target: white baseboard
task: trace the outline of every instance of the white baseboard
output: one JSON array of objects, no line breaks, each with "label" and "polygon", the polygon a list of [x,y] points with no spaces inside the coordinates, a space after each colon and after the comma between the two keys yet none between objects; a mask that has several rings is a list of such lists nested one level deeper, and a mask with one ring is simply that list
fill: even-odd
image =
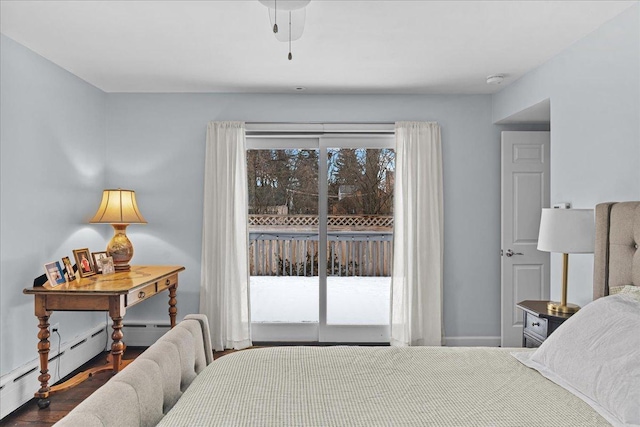
[{"label": "white baseboard", "polygon": [[[124,335],[123,341],[129,346],[149,346],[156,342],[156,341],[171,328],[168,323],[148,323],[141,321],[125,322],[122,330]],[[445,345],[452,347],[500,347],[501,340],[499,336],[455,336],[445,338]],[[316,340],[318,335],[318,323],[293,324],[299,329],[289,331],[292,335],[288,341],[302,341],[304,342]],[[255,341],[282,341],[282,339],[278,339],[281,335],[274,335],[271,330],[272,326],[271,324],[252,323],[252,339]],[[278,328],[284,326],[279,324]],[[370,341],[375,343],[375,339]]]},{"label": "white baseboard", "polygon": [[463,337],[445,337],[445,346],[452,347],[500,347],[501,340],[499,336],[470,336],[466,337],[462,336]]},{"label": "white baseboard", "polygon": [[[169,323],[147,323],[143,321],[138,321],[126,322],[125,320],[122,331],[124,336],[123,341],[129,346],[150,346],[155,342],[170,329]],[[445,338],[445,346],[454,347],[500,347],[501,341],[499,336],[451,336]],[[302,324],[292,324],[295,328],[288,331],[291,335],[291,339],[287,340],[293,342],[298,341],[307,342],[317,340],[318,332],[318,323],[304,323]],[[259,342],[278,341],[282,341],[280,328],[287,325],[281,324],[277,324],[278,334],[272,333],[273,325],[270,324],[252,323],[252,339]],[[370,339],[366,342],[374,342],[378,339]],[[110,340],[107,348],[110,348],[111,342]]]},{"label": "white baseboard", "polygon": [[[49,339],[51,344],[49,356],[49,373],[51,377],[49,383],[53,384],[72,372],[91,359],[105,350],[105,324],[95,327],[83,334],[75,337],[69,341],[60,343],[60,349],[58,353],[58,343],[56,334],[52,334]],[[40,385],[38,379],[40,367],[38,359],[34,359],[28,363],[0,377],[0,420],[33,398]],[[37,354],[35,348],[33,354]]]}]

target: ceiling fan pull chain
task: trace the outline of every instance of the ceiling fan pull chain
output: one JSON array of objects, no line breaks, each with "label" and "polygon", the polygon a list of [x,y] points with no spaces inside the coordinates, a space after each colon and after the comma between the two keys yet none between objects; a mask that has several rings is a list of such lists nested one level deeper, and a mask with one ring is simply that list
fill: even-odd
[{"label": "ceiling fan pull chain", "polygon": [[274,22],[273,31],[274,33],[278,33],[277,18],[277,0],[274,0]]},{"label": "ceiling fan pull chain", "polygon": [[291,60],[292,60],[291,46],[291,11],[289,11],[289,50],[288,59]]}]

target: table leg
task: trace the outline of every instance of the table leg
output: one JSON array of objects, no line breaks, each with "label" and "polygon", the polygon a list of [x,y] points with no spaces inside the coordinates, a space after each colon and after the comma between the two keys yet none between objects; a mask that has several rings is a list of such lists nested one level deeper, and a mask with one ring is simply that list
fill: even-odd
[{"label": "table leg", "polygon": [[39,329],[38,337],[39,339],[38,348],[40,364],[40,376],[37,378],[40,383],[40,388],[34,396],[39,398],[37,403],[40,409],[46,408],[50,405],[49,394],[50,388],[48,384],[50,377],[48,369],[48,358],[50,346],[50,343],[48,339],[50,336],[48,319],[49,321],[49,313],[45,313],[47,314],[38,316],[39,322]]},{"label": "table leg", "polygon": [[119,317],[112,317],[113,324],[112,326],[113,330],[112,337],[113,343],[112,341],[111,351],[113,371],[115,373],[119,372],[120,368],[120,365],[124,351],[124,344],[122,341],[123,337],[122,328],[122,317],[118,316]]},{"label": "table leg", "polygon": [[110,299],[110,303],[109,314],[113,322],[112,329],[113,327],[111,352],[113,372],[116,373],[122,368],[121,362],[125,347],[123,342],[122,323],[123,316],[125,315],[126,309],[124,303],[124,297],[118,295],[118,297]]},{"label": "table leg", "polygon": [[176,323],[177,307],[176,308],[177,302],[176,295],[177,287],[177,283],[169,287],[169,313],[171,328],[175,327]]}]

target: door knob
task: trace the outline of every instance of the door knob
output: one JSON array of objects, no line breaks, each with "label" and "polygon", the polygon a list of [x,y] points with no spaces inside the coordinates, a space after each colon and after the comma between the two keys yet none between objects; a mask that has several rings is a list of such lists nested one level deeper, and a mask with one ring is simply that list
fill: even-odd
[{"label": "door knob", "polygon": [[515,255],[525,255],[522,253],[514,252],[510,249],[508,249],[506,253],[507,258],[508,257],[511,257]]}]

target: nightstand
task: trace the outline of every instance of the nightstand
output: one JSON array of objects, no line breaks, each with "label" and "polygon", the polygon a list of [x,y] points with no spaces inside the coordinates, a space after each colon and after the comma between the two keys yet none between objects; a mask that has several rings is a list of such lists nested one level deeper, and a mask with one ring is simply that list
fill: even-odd
[{"label": "nightstand", "polygon": [[523,339],[522,343],[523,347],[532,348],[539,347],[546,338],[575,313],[564,313],[554,312],[547,309],[547,301],[531,300],[526,300],[517,304],[517,307],[523,310]]}]

